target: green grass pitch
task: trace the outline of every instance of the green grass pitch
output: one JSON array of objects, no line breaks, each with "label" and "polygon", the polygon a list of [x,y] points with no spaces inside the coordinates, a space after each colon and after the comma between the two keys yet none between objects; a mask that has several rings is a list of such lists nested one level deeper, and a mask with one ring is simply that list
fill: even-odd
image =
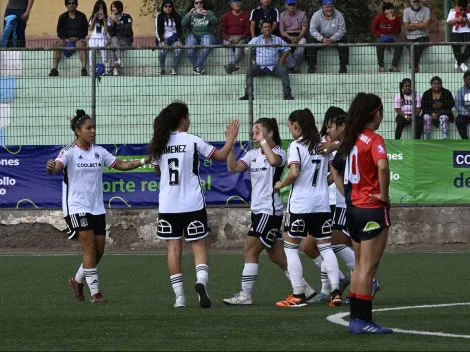
[{"label": "green grass pitch", "polygon": [[[0,350],[190,350],[194,351],[213,350],[233,351],[358,350],[367,351],[396,350],[469,350],[470,339],[396,333],[385,336],[351,336],[344,327],[328,322],[325,318],[335,313],[348,311],[349,307],[331,308],[322,303],[296,310],[274,307],[275,302],[286,297],[290,290],[290,284],[280,269],[270,262],[266,256],[261,256],[259,278],[254,289],[254,306],[224,306],[221,299],[230,297],[239,290],[243,256],[238,253],[212,253],[210,257],[210,275],[208,289],[214,307],[205,311],[200,308],[194,291],[195,275],[192,255],[183,256],[183,274],[188,307],[177,310],[173,308],[174,296],[169,280],[165,255],[106,255],[100,265],[100,286],[109,303],[105,305],[94,305],[87,301],[79,303],[74,301],[72,289],[68,285],[68,277],[75,272],[80,262],[80,256],[0,256]],[[382,308],[469,302],[467,287],[468,280],[465,269],[469,261],[469,253],[387,253],[377,274],[385,286],[374,299],[374,308]],[[381,312],[374,315],[376,321],[386,327],[464,335],[470,335],[470,306],[416,309]],[[311,261],[302,256],[306,280],[319,290],[319,271]]]}]

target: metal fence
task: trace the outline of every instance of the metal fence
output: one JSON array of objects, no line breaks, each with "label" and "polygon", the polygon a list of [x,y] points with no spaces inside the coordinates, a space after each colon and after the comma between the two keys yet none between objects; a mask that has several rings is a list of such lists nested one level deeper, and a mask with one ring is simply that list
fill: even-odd
[{"label": "metal fence", "polygon": [[[405,124],[401,138],[413,139],[415,128],[422,139],[423,113],[417,110],[417,104],[426,91],[432,111],[427,111],[433,118],[428,138],[443,139],[439,117],[442,113],[435,105],[439,92],[431,93],[431,77],[438,76],[442,79],[443,87],[449,90],[455,99],[459,88],[463,87],[463,73],[465,66],[458,67],[452,49],[452,43],[401,43],[381,44],[289,45],[293,52],[301,48],[306,50],[299,59],[298,67],[289,71],[291,94],[295,100],[285,100],[280,78],[273,77],[253,78],[251,73],[256,71],[255,63],[263,58],[251,51],[241,57],[236,72],[228,68],[228,50],[243,49],[245,45],[194,47],[179,47],[180,62],[175,66],[176,76],[170,73],[175,47],[169,51],[163,69],[160,58],[165,47],[123,48],[119,51],[96,48],[86,50],[80,61],[80,52],[75,49],[67,49],[74,53],[69,57],[65,57],[62,50],[57,76],[50,76],[53,65],[53,50],[49,48],[23,49],[4,49],[0,51],[0,145],[53,145],[67,144],[74,136],[68,124],[76,109],[84,109],[96,118],[98,143],[146,143],[150,140],[153,120],[164,106],[174,100],[182,100],[188,104],[191,116],[191,131],[211,141],[223,141],[225,127],[233,118],[241,122],[240,139],[248,140],[253,122],[260,117],[277,117],[283,138],[290,138],[287,127],[287,119],[292,110],[308,108],[314,113],[318,127],[322,124],[324,114],[328,107],[334,105],[347,110],[354,96],[360,91],[371,92],[380,96],[384,103],[384,121],[379,131],[388,139],[396,138],[397,116],[395,109],[396,95],[400,93],[400,82],[405,78],[410,78],[412,88],[419,96],[412,94],[412,123]],[[450,116],[448,139],[461,139],[454,120],[460,113],[453,107],[446,114]],[[349,49],[347,73],[339,73],[340,67],[338,49]],[[401,46],[403,51],[395,72],[390,72],[394,50]],[[380,73],[377,58],[377,48],[385,48],[384,71]],[[203,64],[192,64],[188,58],[194,50],[194,56],[209,53]],[[313,49],[318,49],[315,73],[309,73]],[[102,64],[106,74],[97,78],[96,65]],[[420,50],[424,49],[419,62],[419,73],[415,69],[415,63]],[[194,73],[195,65],[203,66],[204,74]],[[239,100],[245,93],[246,87],[249,100]],[[452,105],[452,101],[442,102],[446,106]]]}]

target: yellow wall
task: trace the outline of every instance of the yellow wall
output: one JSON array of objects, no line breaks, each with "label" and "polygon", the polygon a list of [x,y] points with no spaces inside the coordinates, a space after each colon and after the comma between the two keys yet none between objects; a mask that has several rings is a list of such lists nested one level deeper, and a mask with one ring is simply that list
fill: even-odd
[{"label": "yellow wall", "polygon": [[[56,26],[59,15],[66,11],[64,0],[36,0],[33,7],[26,32],[27,36],[56,36]],[[134,20],[134,34],[140,36],[155,36],[155,29],[154,19],[150,16],[140,16],[140,12],[141,0],[122,0],[125,6],[124,11],[132,16]],[[78,0],[79,4],[78,9],[89,17],[91,14],[95,0]],[[0,15],[2,19],[8,0],[0,0]],[[107,0],[108,8],[109,13],[109,6],[112,1]]]}]

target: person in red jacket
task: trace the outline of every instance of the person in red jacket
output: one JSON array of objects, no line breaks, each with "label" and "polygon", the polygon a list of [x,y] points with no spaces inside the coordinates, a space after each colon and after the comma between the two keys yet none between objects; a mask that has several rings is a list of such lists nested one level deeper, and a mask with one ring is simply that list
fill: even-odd
[{"label": "person in red jacket", "polygon": [[[231,11],[223,15],[222,22],[222,35],[225,45],[236,44],[243,44],[247,43],[250,36],[250,23],[249,19],[250,15],[247,11],[243,11],[241,7],[241,0],[231,0]],[[228,64],[224,65],[225,71],[229,74],[239,70],[238,62],[239,62],[243,55],[243,48],[229,48],[227,50],[227,54]]]},{"label": "person in red jacket", "polygon": [[[389,2],[385,2],[382,7],[383,13],[376,16],[372,26],[372,32],[377,38],[377,43],[384,43],[401,42],[400,35],[401,33],[402,21],[401,17],[395,14],[395,8],[393,4]],[[399,72],[398,65],[403,50],[403,46],[394,46],[394,54],[392,60],[392,66],[389,71],[392,72]],[[384,57],[386,46],[377,46],[377,56],[379,68],[379,72],[385,72]]]}]

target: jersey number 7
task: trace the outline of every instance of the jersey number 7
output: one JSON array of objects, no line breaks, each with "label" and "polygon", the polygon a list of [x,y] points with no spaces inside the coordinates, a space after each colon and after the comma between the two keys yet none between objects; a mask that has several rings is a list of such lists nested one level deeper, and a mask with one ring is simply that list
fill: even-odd
[{"label": "jersey number 7", "polygon": [[169,185],[173,186],[175,185],[179,185],[179,172],[177,168],[179,167],[179,159],[175,158],[171,158],[173,159],[168,159],[169,175]]},{"label": "jersey number 7", "polygon": [[315,168],[312,182],[312,186],[315,187],[316,187],[317,180],[319,171],[320,170],[320,166],[321,160],[311,160],[314,165],[314,169]]}]

